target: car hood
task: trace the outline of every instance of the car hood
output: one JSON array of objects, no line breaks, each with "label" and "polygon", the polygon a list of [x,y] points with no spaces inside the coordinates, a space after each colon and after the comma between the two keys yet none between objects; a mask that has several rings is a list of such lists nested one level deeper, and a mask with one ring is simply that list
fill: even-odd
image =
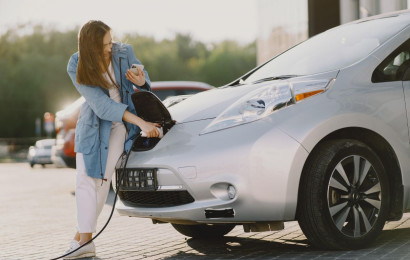
[{"label": "car hood", "polygon": [[285,80],[278,80],[268,81],[256,84],[249,84],[237,86],[216,88],[216,89],[206,91],[196,94],[173,106],[168,108],[169,111],[173,119],[178,123],[183,123],[206,119],[211,119],[215,118],[236,101],[248,93],[259,88],[270,85],[274,85],[289,81],[290,82],[295,83],[299,81],[336,78],[338,71],[334,71],[330,72],[309,76],[298,77]]},{"label": "car hood", "polygon": [[177,123],[181,123],[205,119],[215,118],[217,116],[225,109],[236,100],[256,88],[256,85],[242,85],[244,86],[228,87],[222,87],[222,88],[205,91],[194,95],[183,101],[173,106],[168,108],[172,117]]}]

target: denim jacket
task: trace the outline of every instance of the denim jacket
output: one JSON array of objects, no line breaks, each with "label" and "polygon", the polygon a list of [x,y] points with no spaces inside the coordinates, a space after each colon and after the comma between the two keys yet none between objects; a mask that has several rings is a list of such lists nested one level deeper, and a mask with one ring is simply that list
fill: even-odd
[{"label": "denim jacket", "polygon": [[[76,127],[75,142],[75,152],[83,153],[84,161],[88,176],[96,178],[104,178],[109,146],[109,139],[112,122],[122,122],[123,113],[127,110],[136,115],[135,107],[131,99],[131,94],[135,92],[133,88],[133,84],[125,77],[126,70],[130,68],[132,63],[141,64],[139,60],[137,59],[131,46],[127,44],[118,43],[114,43],[112,49],[112,63],[116,82],[120,87],[120,91],[122,102],[118,103],[111,99],[107,90],[99,86],[89,86],[80,84],[76,82],[76,75],[78,59],[78,52],[72,55],[68,63],[67,71],[74,85],[80,94],[85,98],[86,102],[82,105]],[[139,127],[125,122],[128,135],[124,145],[124,149],[127,153],[131,147],[133,140],[140,131]],[[148,73],[144,70],[147,84],[151,85]]]}]

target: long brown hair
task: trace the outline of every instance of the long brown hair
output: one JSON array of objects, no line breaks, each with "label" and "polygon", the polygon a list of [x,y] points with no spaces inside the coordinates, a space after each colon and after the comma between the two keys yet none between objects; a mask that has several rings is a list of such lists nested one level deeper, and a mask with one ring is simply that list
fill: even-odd
[{"label": "long brown hair", "polygon": [[103,51],[104,47],[103,38],[107,32],[111,31],[111,28],[103,22],[95,20],[91,20],[83,25],[78,34],[78,42],[79,58],[77,68],[76,81],[81,84],[95,86],[99,86],[108,89],[115,83],[109,72],[108,74],[111,82],[107,82],[103,74],[108,71],[108,65],[105,60]]}]

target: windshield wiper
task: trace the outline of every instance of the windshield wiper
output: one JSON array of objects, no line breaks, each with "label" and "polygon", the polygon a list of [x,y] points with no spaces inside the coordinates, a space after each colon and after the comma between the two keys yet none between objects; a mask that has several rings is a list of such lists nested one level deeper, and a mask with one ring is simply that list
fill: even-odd
[{"label": "windshield wiper", "polygon": [[268,77],[257,80],[251,83],[254,83],[252,84],[268,81],[279,80],[286,79],[299,76],[300,75],[280,75],[282,76]]}]

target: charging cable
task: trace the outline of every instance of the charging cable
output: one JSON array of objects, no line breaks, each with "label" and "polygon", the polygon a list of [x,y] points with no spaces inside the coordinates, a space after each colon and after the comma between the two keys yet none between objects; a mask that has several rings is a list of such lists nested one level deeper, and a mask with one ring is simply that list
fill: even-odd
[{"label": "charging cable", "polygon": [[[124,150],[124,152],[121,156],[121,164],[119,168],[121,169],[122,167],[122,172],[121,172],[118,180],[116,180],[116,191],[114,201],[110,215],[107,221],[103,227],[95,236],[85,243],[76,249],[56,258],[50,259],[52,260],[56,260],[68,256],[83,247],[90,243],[100,235],[108,225],[112,217],[115,207],[119,190],[119,185],[123,178],[128,159],[131,151],[131,148],[126,154]],[[124,161],[124,155],[126,156]]]}]

